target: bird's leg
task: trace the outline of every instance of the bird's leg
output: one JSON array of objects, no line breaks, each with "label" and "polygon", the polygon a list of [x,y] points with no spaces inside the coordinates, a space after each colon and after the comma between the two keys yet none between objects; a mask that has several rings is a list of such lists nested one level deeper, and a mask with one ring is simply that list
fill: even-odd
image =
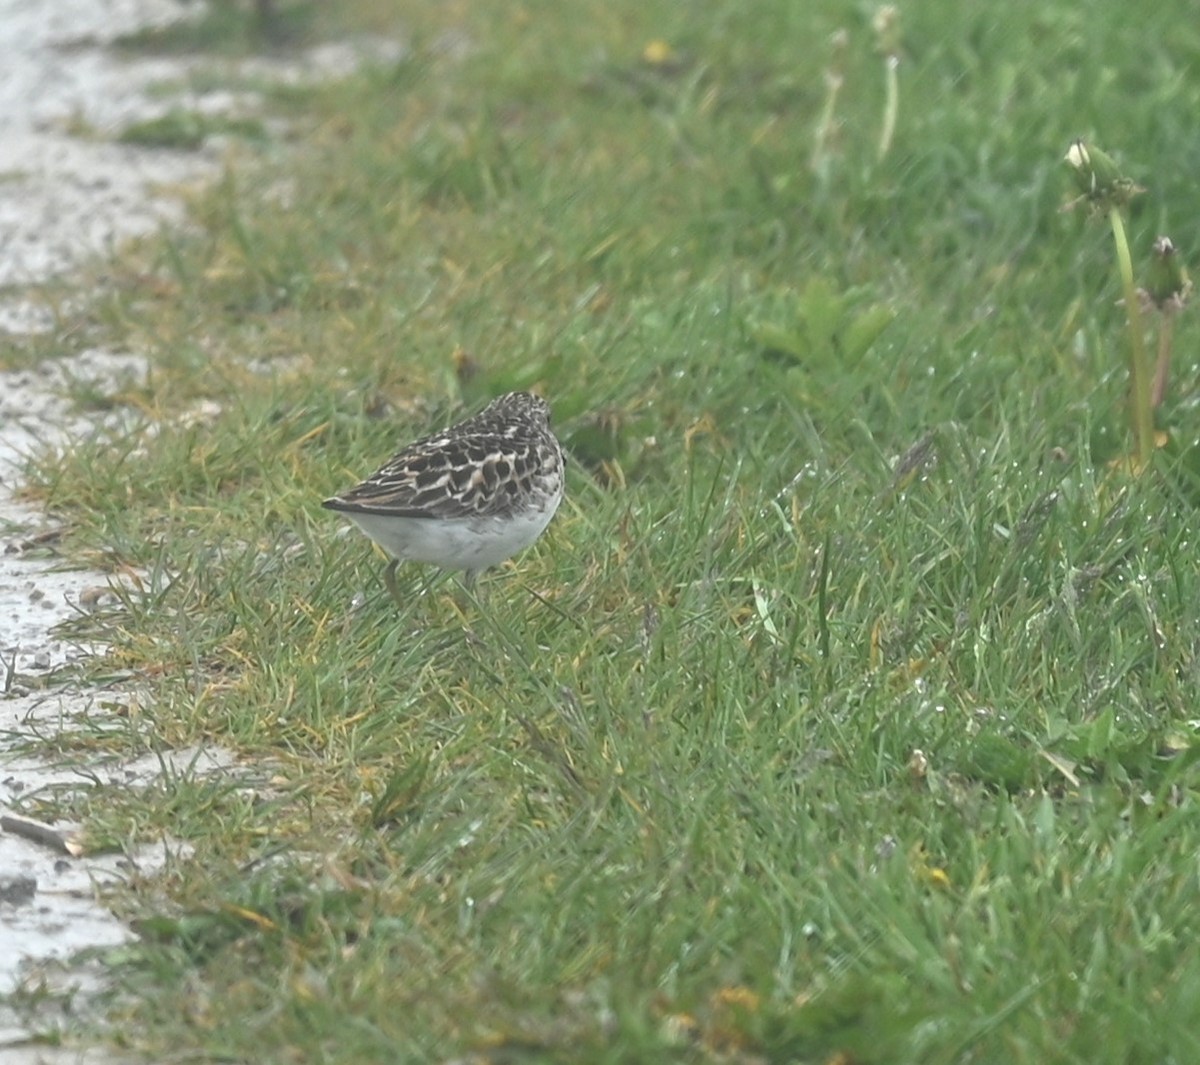
[{"label": "bird's leg", "polygon": [[459,584],[459,593],[454,596],[456,606],[463,618],[464,628],[468,643],[480,648],[486,649],[486,644],[474,631],[466,619],[471,607],[479,608],[480,604],[479,598],[475,591],[476,581],[480,571],[474,570],[466,570]]},{"label": "bird's leg", "polygon": [[399,563],[399,559],[392,559],[389,563],[384,572],[383,577],[384,584],[393,600],[401,609],[407,605],[401,598],[396,582],[396,570]]},{"label": "bird's leg", "polygon": [[477,571],[467,569],[461,579],[457,581],[458,589],[453,597],[456,606],[460,613],[465,616],[470,606],[478,601],[473,592]]}]

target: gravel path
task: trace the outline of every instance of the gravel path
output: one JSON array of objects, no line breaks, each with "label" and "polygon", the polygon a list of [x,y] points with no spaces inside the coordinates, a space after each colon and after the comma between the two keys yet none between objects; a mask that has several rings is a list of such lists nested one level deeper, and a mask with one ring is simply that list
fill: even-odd
[{"label": "gravel path", "polygon": [[[161,193],[207,179],[221,162],[217,149],[192,153],[149,150],[116,144],[112,135],[131,121],[156,116],[173,105],[212,111],[253,105],[228,93],[197,98],[182,87],[172,100],[146,91],[150,85],[186,84],[188,71],[212,60],[192,58],[129,58],[106,49],[106,43],[131,30],[199,14],[199,4],[164,0],[0,0],[0,264],[0,332],[23,334],[52,330],[54,322],[40,304],[22,298],[20,287],[58,277],[135,235],[183,220],[179,202]],[[156,758],[132,764],[51,765],[21,754],[23,740],[71,728],[80,714],[104,715],[103,704],[120,703],[126,694],[56,686],[50,676],[88,649],[73,646],[56,635],[55,627],[108,586],[105,574],[55,568],[53,520],[16,499],[23,457],[36,448],[62,446],[97,426],[74,412],[61,396],[67,375],[117,390],[126,379],[145,373],[144,359],[129,353],[94,350],[24,370],[0,371],[0,817],[33,792],[95,787],[97,781],[121,787],[139,786],[164,769]],[[97,886],[135,870],[154,870],[174,853],[186,853],[186,843],[160,843],[129,854],[76,858],[0,830],[0,996],[18,987],[74,992],[73,1008],[85,1007],[89,990],[102,986],[103,968],[76,964],[71,957],[82,948],[119,945],[132,933],[99,901]],[[298,57],[246,60],[256,75],[294,81],[344,73],[364,59],[394,61],[402,50],[392,41],[324,45]],[[40,1013],[31,1023],[0,1004],[0,1059],[7,1065],[115,1064],[119,1059],[97,1050],[42,1046],[27,1027],[54,1028],[55,1020]],[[225,751],[174,751],[169,759],[177,771],[219,771],[233,764]]]},{"label": "gravel path", "polygon": [[[49,330],[54,325],[41,305],[21,299],[20,286],[59,276],[126,239],[182,217],[179,203],[152,191],[202,180],[216,168],[214,156],[131,149],[106,139],[124,124],[155,113],[165,105],[144,95],[147,85],[179,77],[178,62],[159,59],[124,60],[105,50],[104,42],[136,28],[180,17],[181,7],[166,0],[0,0],[0,249],[0,330],[18,334]],[[120,702],[122,694],[39,684],[83,652],[56,636],[55,627],[107,582],[104,574],[54,570],[51,520],[13,498],[24,456],[36,448],[58,446],[93,428],[60,398],[65,373],[117,387],[121,378],[144,373],[144,360],[127,354],[93,351],[30,369],[0,373],[0,715],[0,815],[19,797],[95,786],[76,767],[52,765],[20,754],[24,739],[70,728],[78,714],[98,712],[98,702]],[[99,900],[97,887],[138,867],[156,869],[167,857],[164,845],[129,854],[75,858],[8,832],[0,832],[0,994],[22,987],[68,994],[77,1009],[104,980],[100,963],[76,964],[71,956],[84,947],[118,946],[131,933]],[[0,1008],[0,1058],[8,1065],[115,1064],[119,1059],[99,1049],[42,1046],[27,1027],[54,1028],[53,1017],[28,1017]],[[138,766],[88,766],[98,779],[126,786],[138,780]],[[143,779],[158,770],[139,767]]]}]

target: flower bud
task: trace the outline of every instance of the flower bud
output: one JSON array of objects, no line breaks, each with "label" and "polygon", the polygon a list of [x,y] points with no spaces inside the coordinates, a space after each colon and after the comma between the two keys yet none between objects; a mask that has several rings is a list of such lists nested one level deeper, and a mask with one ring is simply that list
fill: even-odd
[{"label": "flower bud", "polygon": [[878,50],[885,56],[891,58],[899,56],[900,46],[900,13],[898,8],[891,4],[886,4],[877,9],[872,19],[872,27],[876,35],[877,45]]},{"label": "flower bud", "polygon": [[1161,311],[1179,311],[1184,307],[1192,288],[1192,283],[1172,241],[1167,236],[1159,236],[1153,244],[1153,255],[1147,274],[1147,283],[1143,290],[1148,300]]},{"label": "flower bud", "polygon": [[1068,206],[1073,206],[1081,200],[1086,202],[1095,210],[1103,210],[1126,205],[1133,196],[1142,191],[1132,180],[1122,174],[1114,160],[1106,153],[1078,138],[1070,146],[1064,158],[1072,169],[1076,185],[1081,197]]}]

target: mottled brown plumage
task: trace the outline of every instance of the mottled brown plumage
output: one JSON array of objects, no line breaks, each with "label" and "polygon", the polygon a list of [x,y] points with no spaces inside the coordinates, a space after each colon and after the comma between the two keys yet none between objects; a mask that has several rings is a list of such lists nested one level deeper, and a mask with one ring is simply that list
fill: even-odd
[{"label": "mottled brown plumage", "polygon": [[477,415],[405,447],[373,475],[347,491],[324,501],[324,507],[346,514],[397,560],[417,561],[467,571],[469,578],[532,544],[548,524],[563,496],[564,453],[549,427],[549,407],[542,398],[519,391],[498,398]]}]

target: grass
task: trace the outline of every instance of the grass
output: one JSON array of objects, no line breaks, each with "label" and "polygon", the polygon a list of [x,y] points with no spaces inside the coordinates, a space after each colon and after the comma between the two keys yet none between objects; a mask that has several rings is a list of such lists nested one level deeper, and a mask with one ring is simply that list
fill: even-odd
[{"label": "grass", "polygon": [[[1096,136],[1149,188],[1128,221],[1135,249],[1166,229],[1185,256],[1198,245],[1194,201],[1197,31],[1178,0],[1128,20],[1115,1],[1071,11],[1022,2],[999,10],[928,0],[903,8],[898,121],[889,153],[877,159],[886,81],[866,12],[847,4],[644,3],[422,6],[395,26],[412,44],[406,62],[272,102],[305,130],[303,145],[228,173],[194,204],[192,230],[148,240],[111,265],[108,294],[86,310],[87,330],[151,355],[150,379],[120,397],[143,421],[38,462],[30,490],[69,518],[74,555],[142,580],[74,628],[109,645],[96,674],[137,678],[138,705],[85,742],[127,754],[205,743],[233,749],[248,771],[215,779],[177,770],[147,791],[86,790],[57,802],[105,846],[170,833],[196,850],[117,900],[143,935],[115,956],[110,1038],[154,1061],[913,1062],[1182,1062],[1196,1059],[1198,793],[1195,364],[1184,364],[1158,419],[1170,441],[1143,476],[1128,475],[1121,307],[1102,232],[1058,211],[1071,192],[1060,159],[1074,136]],[[319,508],[319,499],[372,469],[397,445],[508,387],[539,386],[572,453],[568,502],[543,542],[481,583],[479,600],[461,608],[446,584],[399,613],[379,583],[384,560]],[[833,147],[818,176],[808,170],[832,31],[849,30]]]},{"label": "grass", "polygon": [[196,150],[202,147],[207,139],[215,135],[231,135],[253,140],[265,138],[265,132],[258,121],[233,119],[223,116],[207,116],[202,113],[174,108],[160,117],[131,124],[122,131],[119,139],[122,143],[151,148],[166,148],[178,150]]}]

